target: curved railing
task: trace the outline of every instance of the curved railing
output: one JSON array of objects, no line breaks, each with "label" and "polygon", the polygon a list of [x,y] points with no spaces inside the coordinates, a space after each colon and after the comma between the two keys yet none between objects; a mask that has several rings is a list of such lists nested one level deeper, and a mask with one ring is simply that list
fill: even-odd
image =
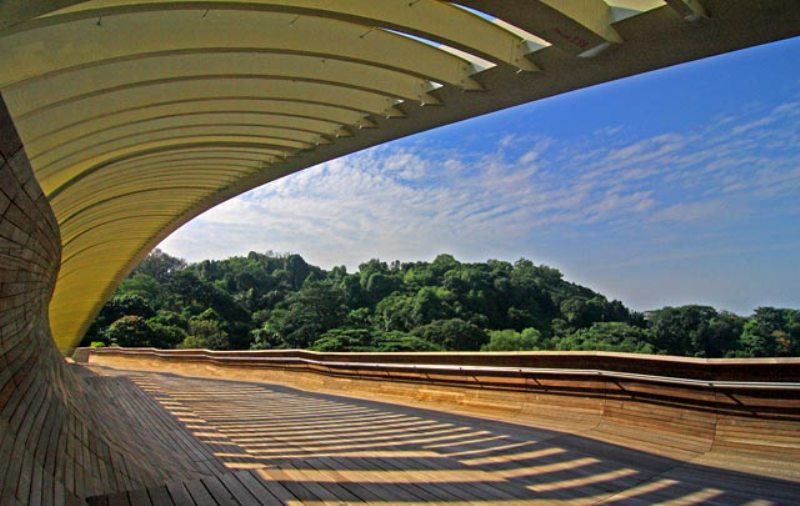
[{"label": "curved railing", "polygon": [[576,376],[634,380],[645,382],[726,389],[753,389],[800,390],[800,358],[734,359],[706,359],[604,352],[531,352],[509,353],[323,353],[301,350],[252,351],[168,350],[150,348],[110,348],[80,349],[77,354],[92,353],[131,356],[144,356],[231,365],[297,368],[335,373],[357,370],[381,371],[390,377],[394,372],[422,372],[487,374],[505,376]]},{"label": "curved railing", "polygon": [[77,361],[126,369],[167,372],[199,377],[278,383],[304,389],[431,406],[439,410],[485,415],[546,428],[579,433],[612,442],[657,453],[688,455],[711,452],[765,459],[783,458],[800,459],[800,358],[740,359],[706,359],[600,352],[443,353],[320,353],[300,350],[234,351],[133,349],[111,348],[79,349],[75,356]]},{"label": "curved railing", "polygon": [[752,413],[756,407],[762,415],[765,409],[772,413],[800,413],[800,367],[800,358],[736,359],[705,359],[602,352],[445,353],[322,353],[300,350],[252,351],[168,350],[148,348],[117,348],[79,349],[75,355],[100,364],[113,357],[135,361],[152,360],[171,363],[169,367],[201,363],[223,368],[234,378],[242,376],[231,371],[248,371],[244,376],[252,376],[254,371],[264,379],[292,380],[290,373],[305,373],[339,379],[435,385],[452,388],[582,395],[590,397],[627,397],[641,400],[656,399],[728,412]]},{"label": "curved railing", "polygon": [[215,351],[202,349],[182,350],[164,350],[153,348],[82,348],[75,351],[79,357],[88,353],[153,357],[232,364],[293,365],[303,364],[336,368],[362,368],[395,370],[458,371],[489,372],[501,374],[562,374],[619,377],[637,377],[645,381],[753,388],[762,388],[769,385],[784,389],[794,389],[800,386],[800,358],[707,359],[659,355],[607,352],[513,352],[489,353],[479,352],[385,353],[330,353],[301,350],[237,351]]}]

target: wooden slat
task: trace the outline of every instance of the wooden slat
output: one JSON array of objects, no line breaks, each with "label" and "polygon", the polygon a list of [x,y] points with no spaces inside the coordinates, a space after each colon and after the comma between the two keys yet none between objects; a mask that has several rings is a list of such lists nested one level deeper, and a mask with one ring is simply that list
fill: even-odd
[{"label": "wooden slat", "polygon": [[[253,480],[262,486],[274,497],[280,501],[287,502],[298,499],[295,495],[280,483],[266,479],[260,475],[255,471],[246,471],[239,474],[245,475],[243,479],[249,480],[252,485]],[[245,477],[248,475],[251,477],[252,481]]]},{"label": "wooden slat", "polygon": [[175,505],[190,504],[188,505],[195,504],[193,500],[184,484],[180,483],[171,482],[166,484],[167,491],[171,499]]},{"label": "wooden slat", "polygon": [[174,506],[174,503],[167,490],[166,486],[159,486],[148,489],[148,493],[152,506]]},{"label": "wooden slat", "polygon": [[224,505],[232,504],[233,505],[238,504],[234,496],[217,477],[210,477],[202,481],[202,484],[213,498],[217,504]]},{"label": "wooden slat", "polygon": [[238,480],[231,474],[227,474],[219,476],[219,479],[230,493],[231,493],[237,502],[242,506],[260,506],[260,503],[254,495]]},{"label": "wooden slat", "polygon": [[[585,434],[639,446],[625,448],[578,436],[482,419],[322,394],[312,394],[283,387],[164,376],[138,372],[130,377],[168,412],[188,422],[186,429],[173,435],[185,450],[202,459],[212,447],[230,467],[229,472],[146,490],[153,504],[156,490],[171,492],[168,501],[191,503],[253,505],[283,503],[347,504],[370,503],[494,503],[525,504],[539,500],[581,504],[609,500],[611,504],[706,501],[710,504],[744,503],[750,500],[784,500],[800,482],[800,468],[795,483],[771,480],[751,474],[736,479],[734,472],[691,464],[637,449],[655,449],[683,460],[705,458],[709,463],[746,462],[752,467],[771,469],[770,464],[753,459],[752,447],[735,447],[749,429],[760,435],[774,427],[771,443],[793,448],[792,426],[771,421],[732,420],[722,425],[728,445],[697,451],[710,445],[709,431],[716,426],[707,414],[670,406],[655,406],[616,399],[603,400],[607,415],[599,425]],[[674,430],[664,431],[660,424],[676,424]],[[236,472],[237,465],[256,467]],[[130,498],[140,497],[142,491],[132,491]],[[206,442],[196,441],[199,434]]]},{"label": "wooden slat", "polygon": [[[233,476],[257,499],[257,500],[261,505],[273,504],[282,499],[276,496],[269,491],[256,476],[247,471],[236,472]],[[290,500],[291,496],[287,493],[284,497],[286,501]]]},{"label": "wooden slat", "polygon": [[198,505],[212,504],[216,504],[215,500],[203,484],[199,481],[189,481],[184,484],[194,503]]}]

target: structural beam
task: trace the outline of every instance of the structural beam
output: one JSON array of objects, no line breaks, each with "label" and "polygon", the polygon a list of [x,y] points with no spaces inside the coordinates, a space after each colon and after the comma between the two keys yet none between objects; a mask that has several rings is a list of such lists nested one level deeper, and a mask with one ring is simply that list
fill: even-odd
[{"label": "structural beam", "polygon": [[148,250],[192,217],[244,191],[302,169],[366,147],[492,111],[686,61],[796,35],[800,29],[800,5],[782,0],[731,3],[726,0],[453,0],[358,0],[335,2],[324,0],[29,0],[0,0],[0,89],[38,181],[52,205],[62,236],[64,254],[50,315],[59,345],[64,350],[75,344],[111,292]]}]

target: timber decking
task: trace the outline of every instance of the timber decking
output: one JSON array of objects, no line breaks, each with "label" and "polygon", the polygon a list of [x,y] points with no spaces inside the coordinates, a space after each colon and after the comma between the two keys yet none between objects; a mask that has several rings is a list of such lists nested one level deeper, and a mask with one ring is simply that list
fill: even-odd
[{"label": "timber decking", "polygon": [[122,369],[159,372],[167,370],[187,376],[279,384],[308,390],[429,407],[442,411],[489,417],[561,432],[581,433],[600,440],[680,460],[697,459],[731,469],[794,479],[800,470],[800,359],[707,360],[660,356],[605,353],[438,353],[430,354],[318,353],[299,350],[249,351],[167,350],[107,348],[78,350],[79,361]]},{"label": "timber decking", "polygon": [[[762,476],[771,463],[758,461],[762,475],[733,471],[611,444],[576,433],[556,431],[412,407],[303,391],[276,385],[181,377],[168,374],[93,368],[116,378],[101,378],[138,386],[160,405],[143,402],[128,405],[146,419],[165,420],[171,415],[183,428],[182,442],[204,455],[213,454],[230,472],[89,499],[89,505],[163,505],[340,504],[357,503],[380,504],[656,504],[796,504],[800,495],[800,475],[792,479],[776,479]],[[697,452],[691,458],[698,460],[713,454]],[[743,453],[740,458],[748,462],[751,456]],[[783,466],[778,459],[770,465]]]}]

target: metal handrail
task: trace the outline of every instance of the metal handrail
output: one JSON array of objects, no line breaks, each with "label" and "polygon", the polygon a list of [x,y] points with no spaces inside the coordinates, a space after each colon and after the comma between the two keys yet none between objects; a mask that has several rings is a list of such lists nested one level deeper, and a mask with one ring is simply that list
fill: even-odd
[{"label": "metal handrail", "polygon": [[719,389],[788,390],[800,390],[800,382],[721,381],[715,380],[706,380],[595,369],[577,369],[461,365],[435,364],[418,364],[367,362],[327,361],[296,357],[245,357],[215,356],[204,353],[186,353],[176,354],[154,350],[142,350],[106,349],[99,353],[142,355],[154,355],[160,357],[200,358],[220,362],[252,362],[301,363],[331,368],[355,368],[384,370],[434,371],[476,373],[498,373],[506,375],[541,375],[592,376],[604,378],[633,380],[647,382]]}]

